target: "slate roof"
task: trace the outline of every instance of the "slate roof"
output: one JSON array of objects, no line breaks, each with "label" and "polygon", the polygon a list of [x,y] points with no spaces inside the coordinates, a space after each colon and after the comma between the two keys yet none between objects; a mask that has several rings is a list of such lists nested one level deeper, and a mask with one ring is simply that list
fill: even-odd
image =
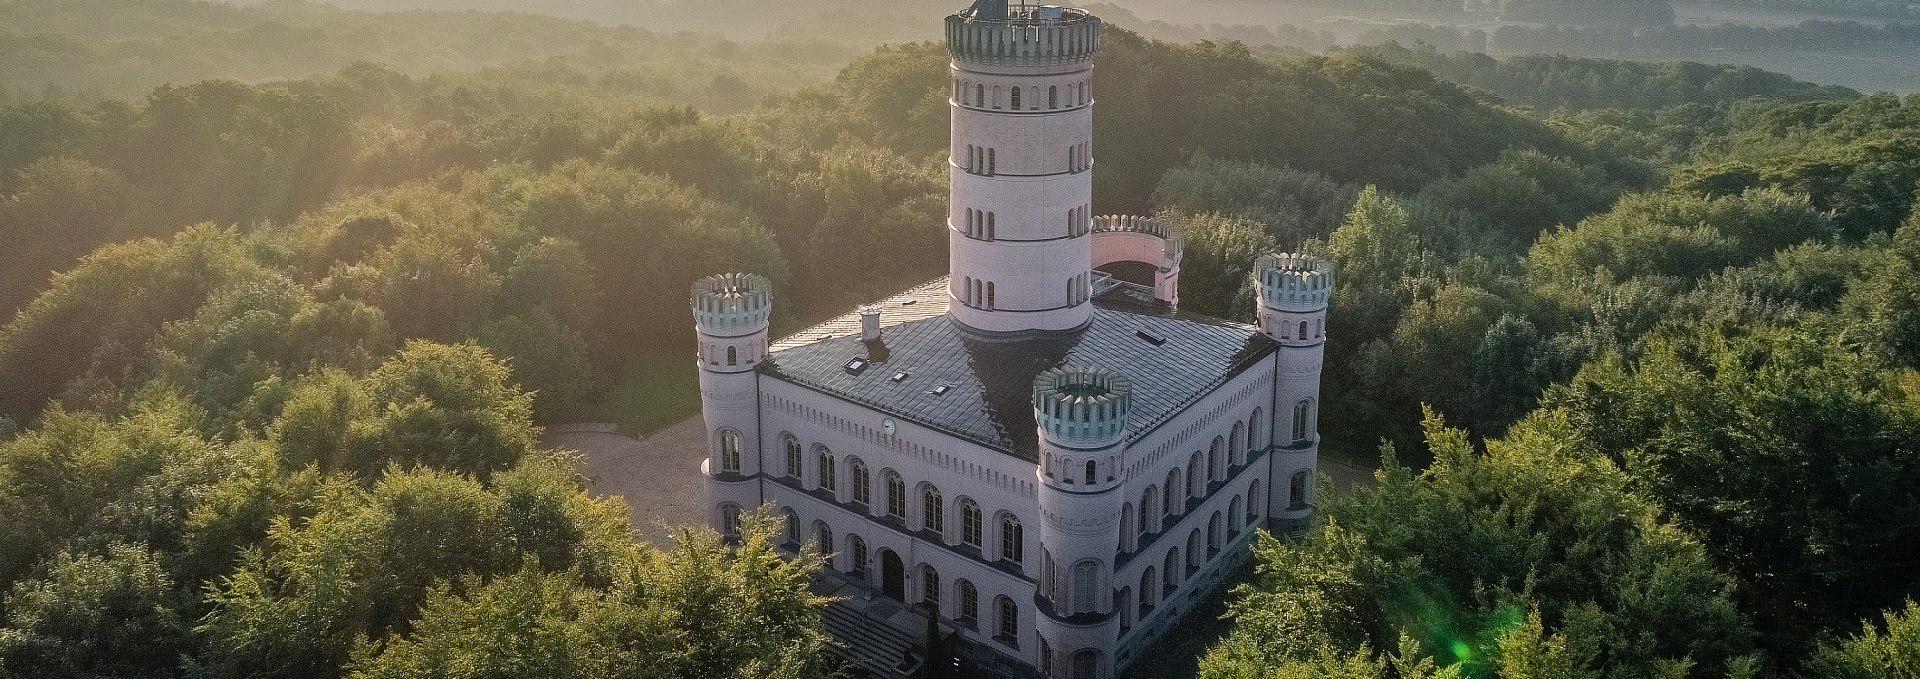
[{"label": "slate roof", "polygon": [[[1092,322],[1080,331],[1019,339],[979,338],[946,317],[945,276],[876,303],[881,308],[882,340],[870,344],[860,340],[857,311],[837,317],[775,342],[771,357],[758,368],[762,374],[852,401],[899,419],[920,424],[1029,461],[1038,461],[1038,436],[1031,403],[1032,383],[1038,373],[1067,361],[1103,366],[1125,372],[1134,384],[1130,439],[1153,429],[1275,350],[1278,345],[1252,326],[1169,309],[1152,301],[1151,290],[1107,280],[1096,298]],[[857,372],[846,368],[856,357],[869,363]]]}]

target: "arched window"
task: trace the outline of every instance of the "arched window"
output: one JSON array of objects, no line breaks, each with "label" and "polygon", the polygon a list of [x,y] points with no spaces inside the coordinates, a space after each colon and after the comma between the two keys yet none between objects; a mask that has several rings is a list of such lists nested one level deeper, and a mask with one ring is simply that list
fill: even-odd
[{"label": "arched window", "polygon": [[1178,514],[1178,510],[1184,506],[1185,500],[1184,492],[1186,487],[1181,480],[1179,468],[1175,468],[1169,471],[1163,490],[1162,504],[1165,516],[1174,516]]},{"label": "arched window", "polygon": [[1292,437],[1296,444],[1307,439],[1309,434],[1309,427],[1311,403],[1310,399],[1303,399],[1294,406],[1293,418]]},{"label": "arched window", "polygon": [[785,475],[789,478],[797,481],[803,478],[803,464],[801,454],[801,445],[797,438],[790,434],[784,434],[783,439],[783,446],[785,454]]},{"label": "arched window", "polygon": [[1018,607],[1011,598],[1000,596],[995,599],[998,612],[998,636],[1008,640],[1017,640],[1019,633]]},{"label": "arched window", "polygon": [[1265,434],[1266,428],[1263,409],[1256,408],[1249,419],[1247,448],[1249,452],[1267,448],[1269,444],[1268,438]]},{"label": "arched window", "polygon": [[975,101],[974,103],[976,107],[984,107],[986,95],[984,84],[975,84]]},{"label": "arched window", "polygon": [[1075,564],[1073,571],[1073,603],[1072,612],[1077,613],[1096,613],[1098,605],[1096,595],[1098,589],[1100,563],[1092,560],[1085,560]]},{"label": "arched window", "polygon": [[1083,649],[1074,653],[1071,660],[1071,679],[1096,679],[1098,664],[1098,655],[1096,651],[1089,649]]},{"label": "arched window", "polygon": [[1250,526],[1261,515],[1263,503],[1260,492],[1260,482],[1256,479],[1250,485],[1247,497],[1248,501],[1247,506],[1247,521]]},{"label": "arched window", "polygon": [[1187,542],[1187,564],[1189,568],[1197,568],[1205,562],[1205,556],[1202,550],[1202,536],[1199,528],[1194,528],[1190,532]]},{"label": "arched window", "polygon": [[992,101],[991,105],[993,109],[1001,109],[1003,100],[1003,88],[997,84],[992,91]]},{"label": "arched window", "polygon": [[1154,531],[1153,527],[1156,523],[1159,515],[1154,512],[1157,490],[1150,485],[1143,493],[1139,509],[1137,530],[1141,536]]},{"label": "arched window", "polygon": [[1049,86],[1048,93],[1048,107],[1050,110],[1058,108],[1058,85]]},{"label": "arched window", "polygon": [[[1228,440],[1229,452],[1229,465],[1238,467],[1246,464],[1244,455],[1246,428],[1245,424],[1241,422],[1235,422]],[[1221,478],[1225,478],[1224,472]]]},{"label": "arched window", "polygon": [[1022,92],[1023,88],[1017,86],[1012,88],[1010,93],[1011,109],[1019,111],[1022,107]]},{"label": "arched window", "polygon": [[853,501],[862,504],[871,504],[868,469],[862,460],[854,458],[848,463],[851,476],[852,492]]},{"label": "arched window", "polygon": [[1012,515],[1003,515],[1001,522],[1001,535],[1000,556],[1002,560],[1018,563],[1023,562],[1024,545],[1023,528],[1018,519]]},{"label": "arched window", "polygon": [[1215,512],[1209,519],[1207,540],[1209,552],[1216,552],[1223,547],[1224,539],[1224,530],[1222,516],[1219,512]]},{"label": "arched window", "polygon": [[970,208],[966,208],[964,214],[963,233],[969,237],[973,236],[974,209]]},{"label": "arched window", "polygon": [[921,591],[922,603],[937,614],[940,602],[940,577],[938,572],[932,565],[923,565],[921,571],[922,586]]},{"label": "arched window", "polygon": [[1097,482],[1097,470],[1096,461],[1089,459],[1084,466],[1084,482],[1087,484],[1093,484]]},{"label": "arched window", "polygon": [[786,542],[789,544],[797,547],[800,542],[800,529],[796,512],[791,508],[783,508],[782,512],[783,514]]},{"label": "arched window", "polygon": [[1200,475],[1204,472],[1200,466],[1201,462],[1200,453],[1196,450],[1190,457],[1186,472],[1188,481],[1188,496],[1194,498],[1205,497],[1207,484],[1206,478]]},{"label": "arched window", "polygon": [[960,292],[959,296],[963,304],[971,305],[973,296],[971,295],[973,280],[970,276],[962,277],[960,284]]},{"label": "arched window", "polygon": [[1140,594],[1138,615],[1142,620],[1150,613],[1156,600],[1154,593],[1160,588],[1155,568],[1149,565],[1144,571],[1140,580],[1139,589]]},{"label": "arched window", "polygon": [[739,434],[736,430],[727,429],[720,432],[720,471],[728,473],[738,473],[741,468],[740,441]]},{"label": "arched window", "polygon": [[726,353],[727,358],[726,363],[729,366],[733,366],[738,365],[737,348],[733,346],[727,346]]},{"label": "arched window", "polygon": [[987,151],[987,162],[986,175],[997,175],[996,162],[996,150],[990,147]]},{"label": "arched window", "polygon": [[864,574],[868,566],[868,556],[864,540],[857,535],[849,534],[846,541],[846,549],[850,558],[851,573]]},{"label": "arched window", "polygon": [[966,155],[965,170],[970,173],[975,172],[975,154],[976,148],[973,144],[966,147]]},{"label": "arched window", "polygon": [[1123,505],[1121,513],[1121,526],[1119,532],[1119,542],[1117,552],[1123,554],[1132,552],[1135,548],[1136,530],[1134,529],[1135,521],[1134,507],[1129,503]]},{"label": "arched window", "polygon": [[1243,506],[1243,500],[1241,496],[1236,496],[1231,500],[1228,515],[1228,528],[1231,533],[1236,534],[1243,528],[1242,523],[1244,519]]},{"label": "arched window", "polygon": [[1295,510],[1305,508],[1307,504],[1308,485],[1310,477],[1310,470],[1302,470],[1295,473],[1291,478],[1289,486],[1289,508]]},{"label": "arched window", "polygon": [[820,553],[831,559],[834,552],[834,546],[832,530],[824,521],[815,521],[816,546]]},{"label": "arched window", "polygon": [[1216,436],[1210,444],[1207,459],[1207,478],[1209,482],[1222,480],[1225,476],[1225,472],[1222,455],[1226,440],[1222,437]]},{"label": "arched window", "polygon": [[1179,547],[1175,546],[1169,549],[1162,562],[1163,587],[1168,591],[1175,589],[1181,580],[1180,569],[1181,565]]},{"label": "arched window", "polygon": [[740,533],[740,524],[741,508],[737,505],[727,503],[721,505],[722,524],[721,531],[723,536],[730,538],[738,537]]},{"label": "arched window", "polygon": [[982,514],[981,509],[975,501],[967,498],[962,498],[959,503],[962,521],[962,543],[977,548],[982,545]]},{"label": "arched window", "polygon": [[986,285],[986,309],[993,310],[996,308],[994,283],[989,281]]},{"label": "arched window", "polygon": [[996,239],[996,213],[992,212],[986,212],[986,219],[985,240],[991,241]]},{"label": "arched window", "polygon": [[938,533],[944,533],[944,510],[941,492],[934,486],[930,484],[922,486],[922,529]]},{"label": "arched window", "polygon": [[957,601],[957,619],[973,624],[978,618],[978,593],[976,587],[967,579],[957,579],[955,583]]},{"label": "arched window", "polygon": [[884,473],[887,495],[887,514],[896,518],[904,520],[906,516],[905,493],[904,482],[899,475],[887,469]]},{"label": "arched window", "polygon": [[1309,338],[1308,331],[1308,325],[1306,321],[1301,321],[1298,326],[1299,330],[1299,338],[1304,340]]},{"label": "arched window", "polygon": [[829,449],[823,445],[816,444],[815,448],[820,488],[827,491],[837,491],[837,469],[834,458]]}]

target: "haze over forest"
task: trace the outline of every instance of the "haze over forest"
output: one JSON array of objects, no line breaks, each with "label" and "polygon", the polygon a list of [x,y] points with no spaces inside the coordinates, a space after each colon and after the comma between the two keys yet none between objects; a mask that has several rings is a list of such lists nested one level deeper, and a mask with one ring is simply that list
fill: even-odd
[{"label": "haze over forest", "polygon": [[[776,336],[941,275],[947,269],[948,83],[940,20],[964,1],[548,0],[0,0],[0,520],[0,677],[826,677],[836,668],[807,579],[818,559],[781,560],[777,520],[753,518],[736,545],[696,530],[661,548],[640,541],[626,504],[590,493],[581,456],[541,445],[540,426],[593,421],[645,436],[698,413],[687,285],[714,271],[757,271],[774,281]],[[1305,540],[1262,539],[1244,587],[1200,610],[1142,677],[1912,677],[1920,662],[1920,66],[1920,4],[1889,0],[1567,1],[1545,0],[1122,0],[1085,5],[1107,21],[1096,74],[1094,211],[1162,216],[1184,232],[1181,308],[1242,322],[1252,315],[1247,269],[1262,252],[1306,250],[1337,266],[1321,399],[1322,456],[1380,473],[1353,491],[1327,489]]]}]

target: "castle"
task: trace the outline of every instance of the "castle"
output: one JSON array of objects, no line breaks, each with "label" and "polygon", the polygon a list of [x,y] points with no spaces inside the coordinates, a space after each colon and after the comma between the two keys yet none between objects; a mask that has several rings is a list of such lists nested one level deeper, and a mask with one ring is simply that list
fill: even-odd
[{"label": "castle", "polygon": [[[1272,253],[1254,264],[1258,327],[1178,311],[1179,234],[1151,217],[1096,216],[1091,205],[1093,69],[1101,21],[1084,10],[981,0],[945,21],[951,61],[950,274],[776,341],[769,339],[770,284],[760,275],[724,274],[697,281],[692,290],[704,418],[711,447],[703,470],[715,528],[734,535],[742,512],[770,503],[786,516],[788,549],[810,546],[828,555],[831,572],[871,600],[917,606],[936,615],[982,663],[977,675],[1115,678],[1248,556],[1254,526],[1297,532],[1309,518],[1318,448],[1317,403],[1332,266],[1312,257]],[[862,668],[882,677],[906,671],[875,660]]]}]

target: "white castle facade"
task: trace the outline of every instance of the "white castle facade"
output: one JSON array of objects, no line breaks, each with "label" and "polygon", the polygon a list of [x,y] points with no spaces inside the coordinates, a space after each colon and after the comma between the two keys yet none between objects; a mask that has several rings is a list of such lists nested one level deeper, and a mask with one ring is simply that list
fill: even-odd
[{"label": "white castle facade", "polygon": [[724,273],[693,285],[704,418],[711,448],[703,470],[715,528],[733,534],[741,513],[769,503],[786,515],[789,546],[828,553],[830,568],[876,600],[891,599],[932,612],[968,644],[1007,659],[997,674],[1081,678],[1115,677],[1247,557],[1255,526],[1298,531],[1309,517],[1319,439],[1316,420],[1331,266],[1308,256],[1269,254],[1255,264],[1258,327],[1178,311],[1179,236],[1153,218],[1095,216],[1091,203],[1093,72],[1101,21],[1083,10],[983,0],[946,20],[951,63],[950,275],[776,341],[769,340],[770,284],[760,276]]}]

